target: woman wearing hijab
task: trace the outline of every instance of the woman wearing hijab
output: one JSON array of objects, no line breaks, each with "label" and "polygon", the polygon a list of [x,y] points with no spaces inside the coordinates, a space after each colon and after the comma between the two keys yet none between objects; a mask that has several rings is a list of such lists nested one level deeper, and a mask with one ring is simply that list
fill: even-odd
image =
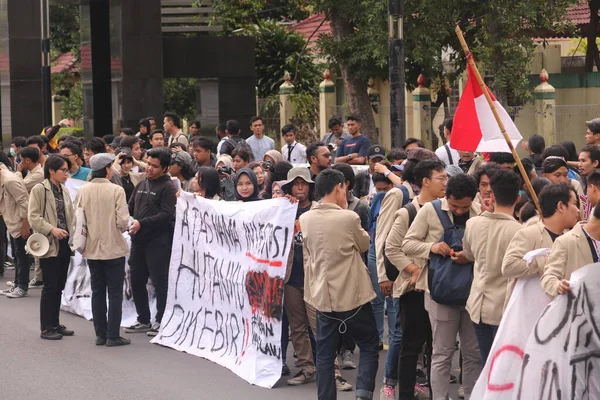
[{"label": "woman wearing hijab", "polygon": [[243,202],[249,202],[254,201],[261,200],[259,196],[259,189],[257,180],[256,176],[252,170],[248,168],[242,168],[237,172],[235,177],[234,182],[235,195],[237,200]]},{"label": "woman wearing hijab", "polygon": [[264,158],[263,156],[263,161],[272,165],[274,165],[282,161],[284,161],[282,155],[279,151],[275,150],[270,150],[266,152]]},{"label": "woman wearing hijab", "polygon": [[150,125],[150,121],[144,118],[140,120],[138,124],[139,128],[139,132],[135,135],[140,139],[140,144],[142,148],[147,150],[152,148],[150,140],[150,134],[151,130]]}]

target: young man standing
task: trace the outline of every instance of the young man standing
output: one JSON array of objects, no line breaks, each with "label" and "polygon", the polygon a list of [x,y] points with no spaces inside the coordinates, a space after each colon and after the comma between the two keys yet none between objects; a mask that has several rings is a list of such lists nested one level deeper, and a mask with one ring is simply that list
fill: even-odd
[{"label": "young man standing", "polygon": [[[434,399],[448,399],[449,393],[450,375],[457,334],[459,334],[463,359],[463,380],[465,393],[468,399],[481,371],[478,346],[474,328],[465,307],[444,305],[434,302],[428,292],[424,300],[431,324],[433,349],[431,361],[431,387]],[[405,255],[413,259],[429,260],[431,253],[446,257],[451,256],[451,249],[446,243],[440,241],[444,234],[444,228],[431,201],[421,208],[405,237],[402,250]],[[469,218],[479,215],[480,211],[479,205],[473,201],[477,192],[477,186],[473,177],[465,174],[459,174],[449,179],[446,190],[446,197],[441,200],[441,210],[448,215],[451,222],[460,229],[464,229]]]},{"label": "young man standing", "polygon": [[343,123],[341,119],[337,117],[333,117],[328,121],[328,125],[330,132],[323,137],[323,143],[328,146],[338,147],[344,139],[345,140],[351,138],[350,134],[343,131]]},{"label": "young man standing", "polygon": [[71,164],[70,176],[72,179],[87,180],[87,179],[91,172],[91,168],[84,167],[82,166],[84,162],[83,157],[82,149],[80,145],[73,140],[65,140],[60,146],[60,155],[70,160]]},{"label": "young man standing", "polygon": [[[38,149],[34,147],[26,147],[21,150],[19,154],[21,162],[17,167],[16,177],[22,178],[26,188],[29,193],[36,184],[43,182],[44,178],[44,173],[43,169],[39,163],[40,153]],[[27,171],[27,175],[23,178],[22,171]]]},{"label": "young man standing", "polygon": [[368,138],[362,135],[360,131],[361,127],[361,121],[359,116],[347,116],[347,125],[351,138],[345,140],[338,146],[336,154],[335,163],[341,162],[345,162],[352,165],[364,165],[367,159],[370,142]]},{"label": "young man standing", "polygon": [[264,124],[261,118],[256,116],[251,119],[250,124],[253,135],[246,140],[247,143],[250,147],[254,156],[254,159],[258,161],[262,160],[266,152],[275,148],[274,140],[264,135]]},{"label": "young man standing", "polygon": [[314,142],[309,145],[306,150],[306,157],[309,164],[309,168],[311,175],[311,179],[315,180],[318,175],[325,169],[330,167],[332,163],[332,156],[330,151],[328,147],[322,142]]},{"label": "young man standing", "polygon": [[451,133],[452,135],[453,118],[446,118],[443,124],[443,130],[444,136],[446,140],[446,144],[438,148],[435,152],[436,156],[442,161],[444,162],[446,166],[453,165],[458,165],[460,156],[458,152],[454,149],[450,147]]},{"label": "young man standing", "polygon": [[[381,391],[381,398],[388,400],[395,399],[395,388],[399,384],[399,400],[413,400],[415,388],[421,392],[428,392],[427,387],[415,387],[418,357],[426,344],[426,354],[430,358],[432,335],[429,317],[424,307],[424,292],[427,288],[426,258],[412,258],[405,255],[402,250],[402,245],[411,223],[411,216],[408,208],[402,208],[394,214],[395,220],[385,242],[385,253],[389,260],[401,272],[395,282],[380,279],[380,288],[385,297],[393,296],[397,313],[395,322],[396,328],[401,333],[398,340],[390,344],[387,355],[384,377],[384,385]],[[448,175],[445,171],[445,164],[439,160],[433,159],[420,161],[414,169],[415,181],[421,192],[411,202],[415,213],[412,219],[423,205],[445,196]]]},{"label": "young man standing", "polygon": [[305,164],[307,160],[306,157],[306,146],[296,141],[296,127],[291,124],[287,124],[282,129],[282,136],[286,144],[281,148],[281,153],[284,159],[285,160],[293,164]]},{"label": "young man standing", "polygon": [[[158,332],[166,304],[168,287],[168,276],[175,219],[176,189],[167,173],[171,160],[171,155],[166,148],[148,150],[148,162],[146,166],[146,178],[135,187],[134,192],[129,202],[129,211],[134,220],[129,231],[131,236],[131,251],[129,261],[131,269],[131,287],[138,317],[137,322],[125,330],[127,333],[146,332],[151,336],[155,336]],[[156,323],[151,326],[150,313],[146,286],[149,276],[156,290],[157,306]]]},{"label": "young man standing", "polygon": [[182,144],[187,148],[189,147],[189,142],[186,136],[181,129],[181,121],[180,117],[176,114],[171,112],[166,112],[164,115],[163,126],[164,130],[169,136],[168,140],[167,147],[170,147],[173,143],[177,143]]},{"label": "young man standing", "polygon": [[47,146],[45,142],[42,138],[41,135],[36,135],[28,138],[26,143],[28,148],[29,147],[36,147],[40,152],[39,162],[42,167],[43,167],[45,163],[47,150]]},{"label": "young man standing", "polygon": [[219,123],[216,128],[216,134],[219,140],[219,142],[217,145],[217,155],[221,155],[221,148],[224,142],[227,140],[228,136],[226,130],[226,124],[222,123]]},{"label": "young man standing", "polygon": [[514,219],[514,209],[518,199],[521,182],[519,176],[509,170],[500,170],[491,177],[490,182],[492,193],[493,212],[485,211],[479,216],[468,220],[463,240],[464,256],[468,261],[474,262],[472,285],[466,308],[473,322],[479,346],[482,368],[486,362],[501,319],[508,285],[508,279],[502,275],[502,262],[510,242],[518,231],[522,229],[522,225]]},{"label": "young man standing", "polygon": [[[358,215],[347,209],[347,198],[344,175],[338,171],[326,169],[317,178],[316,189],[322,201],[300,217],[300,227],[303,234],[305,269],[304,299],[317,310],[317,378],[318,400],[336,399],[336,388],[334,366],[340,329],[347,329],[360,350],[356,390],[356,399],[371,399],[373,395],[378,365],[378,338],[373,311],[370,302],[375,296],[370,279],[361,255],[369,249],[369,234],[362,229]],[[347,282],[352,282],[353,290],[347,290]]]},{"label": "young man standing", "polygon": [[164,134],[162,130],[158,129],[151,131],[149,138],[152,148],[156,148],[165,147],[165,143]]},{"label": "young man standing", "polygon": [[596,146],[600,145],[600,118],[596,118],[586,122],[587,128],[585,138],[586,143],[589,145],[596,145]]},{"label": "young man standing", "polygon": [[4,219],[9,234],[14,239],[15,277],[14,286],[0,293],[5,295],[10,298],[19,298],[27,296],[29,285],[29,277],[30,265],[29,258],[25,249],[26,242],[31,232],[27,218],[28,212],[28,193],[26,188],[24,182],[13,173],[3,168],[0,172],[0,212]]},{"label": "young man standing", "polygon": [[201,167],[206,166],[210,167],[214,167],[216,163],[216,158],[211,151],[213,144],[210,140],[203,137],[194,137],[191,142],[191,147],[192,153],[194,157],[194,163],[193,167],[195,171],[196,170]]}]

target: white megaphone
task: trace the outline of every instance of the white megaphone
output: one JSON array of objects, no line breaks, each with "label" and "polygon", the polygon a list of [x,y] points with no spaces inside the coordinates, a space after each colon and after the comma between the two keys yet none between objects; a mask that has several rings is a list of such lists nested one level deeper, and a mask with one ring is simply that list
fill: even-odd
[{"label": "white megaphone", "polygon": [[34,233],[28,238],[25,249],[27,253],[31,254],[35,257],[39,257],[43,256],[48,252],[49,248],[49,242],[46,236],[40,233]]}]

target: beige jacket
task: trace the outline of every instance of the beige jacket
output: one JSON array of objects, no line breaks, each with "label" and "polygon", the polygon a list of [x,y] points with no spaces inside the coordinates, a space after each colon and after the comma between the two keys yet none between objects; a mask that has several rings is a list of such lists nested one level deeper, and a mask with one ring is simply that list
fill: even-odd
[{"label": "beige jacket", "polygon": [[[55,238],[51,233],[51,229],[57,227],[57,220],[56,203],[49,180],[45,180],[33,188],[29,197],[28,220],[34,232],[42,234],[48,238],[50,246],[48,252],[39,258],[48,258],[58,256],[58,246],[59,240]],[[73,216],[73,205],[67,188],[61,185],[64,200],[66,221],[69,234],[72,232]]]},{"label": "beige jacket", "polygon": [[[377,220],[377,224],[375,240],[378,282],[390,281],[385,274],[384,251],[387,237],[394,223],[396,212],[402,208],[403,200],[404,196],[402,191],[397,188],[393,188],[385,195],[382,201],[379,215]],[[414,198],[415,194],[411,186],[407,181],[402,184],[408,189],[410,199]]]},{"label": "beige jacket", "polygon": [[28,192],[22,180],[13,173],[3,168],[0,172],[1,176],[0,199],[0,212],[4,219],[9,234],[14,238],[20,238],[22,235],[23,219],[27,219],[28,207]]},{"label": "beige jacket", "polygon": [[376,297],[367,269],[360,255],[368,250],[370,242],[369,234],[362,228],[359,216],[353,211],[341,209],[339,206],[331,204],[318,204],[301,216],[299,220],[303,238],[303,247],[305,278],[304,293],[304,300],[321,312],[340,312],[353,310],[369,302]]},{"label": "beige jacket", "polygon": [[469,297],[466,305],[466,309],[474,323],[482,323],[498,326],[502,317],[503,307],[505,301],[508,283],[508,279],[502,275],[502,264],[504,255],[513,237],[523,227],[512,216],[500,213],[491,213],[486,211],[480,215],[467,221],[465,233],[463,240],[464,253],[467,258],[474,262],[474,276]]},{"label": "beige jacket", "polygon": [[472,175],[474,175],[479,167],[481,167],[484,163],[484,162],[480,157],[476,156],[468,171],[467,170],[467,174]]},{"label": "beige jacket", "polygon": [[22,173],[17,171],[16,175],[22,179],[29,194],[34,186],[39,183],[43,182],[44,178],[44,172],[43,167],[38,163],[35,168],[31,171],[23,179]]},{"label": "beige jacket", "polygon": [[[406,256],[413,258],[429,259],[432,247],[441,240],[444,232],[443,226],[432,204],[428,203],[421,208],[414,221],[407,233],[403,243],[402,250]],[[480,214],[480,204],[473,202],[470,209],[470,219]],[[455,221],[453,215],[449,210],[447,199],[443,197],[442,202],[442,210],[447,212],[451,221]],[[422,273],[426,274],[425,269]]]},{"label": "beige jacket", "polygon": [[[402,245],[409,227],[409,213],[407,209],[402,208],[395,213],[395,221],[386,239],[385,248],[386,254],[391,263],[401,272],[394,283],[393,297],[398,298],[404,294],[415,289],[423,290],[427,290],[427,276],[423,272],[427,259],[419,258],[411,258],[405,255],[402,249]],[[422,268],[417,280],[416,285],[409,285],[412,275],[404,270],[412,263]],[[418,212],[420,209],[420,205],[416,196],[412,202]]]},{"label": "beige jacket", "polygon": [[75,208],[79,207],[83,208],[87,223],[88,233],[85,249],[86,258],[92,260],[110,260],[128,256],[129,248],[123,236],[123,232],[127,230],[129,215],[124,189],[103,178],[95,178],[79,189],[75,202]]},{"label": "beige jacket", "polygon": [[557,238],[553,245],[551,254],[548,257],[541,280],[541,285],[545,292],[552,296],[556,296],[558,287],[561,280],[569,280],[572,273],[577,270],[589,264],[593,264],[593,258],[589,244],[583,231],[583,224],[579,223],[572,230]]}]

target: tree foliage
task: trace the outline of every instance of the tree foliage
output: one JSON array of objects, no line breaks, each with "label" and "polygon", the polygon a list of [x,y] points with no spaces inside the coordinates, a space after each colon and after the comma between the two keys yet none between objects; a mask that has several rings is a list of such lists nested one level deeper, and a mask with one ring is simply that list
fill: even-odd
[{"label": "tree foliage", "polygon": [[191,120],[195,119],[198,113],[196,105],[196,92],[197,78],[168,78],[163,80],[164,94],[164,109],[170,111],[176,112],[180,116],[185,119]]},{"label": "tree foliage", "polygon": [[78,4],[51,4],[50,7],[50,44],[55,56],[71,51],[78,54],[80,43],[80,13]]}]

